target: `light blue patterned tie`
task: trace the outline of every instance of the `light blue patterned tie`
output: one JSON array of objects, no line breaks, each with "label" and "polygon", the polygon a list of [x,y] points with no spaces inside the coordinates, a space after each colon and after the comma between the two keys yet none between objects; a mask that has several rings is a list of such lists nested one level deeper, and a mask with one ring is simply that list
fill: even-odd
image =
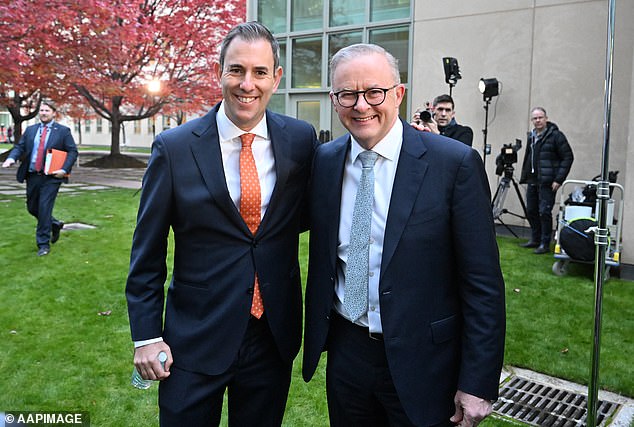
[{"label": "light blue patterned tie", "polygon": [[364,151],[358,154],[363,166],[354,206],[350,236],[345,277],[344,307],[353,322],[357,320],[367,312],[368,294],[369,252],[373,200],[374,196],[374,167],[378,154],[372,151]]}]

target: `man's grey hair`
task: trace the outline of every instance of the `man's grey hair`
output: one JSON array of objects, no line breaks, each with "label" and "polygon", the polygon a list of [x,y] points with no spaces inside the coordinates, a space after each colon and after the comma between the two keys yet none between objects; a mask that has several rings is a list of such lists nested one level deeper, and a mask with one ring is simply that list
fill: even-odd
[{"label": "man's grey hair", "polygon": [[547,113],[545,109],[546,108],[541,107],[537,106],[539,107],[535,107],[531,110],[531,114],[535,111],[540,111],[545,115],[543,116],[547,117]]},{"label": "man's grey hair", "polygon": [[401,84],[398,60],[393,55],[380,46],[373,44],[354,44],[343,48],[334,54],[330,61],[330,78],[332,83],[337,66],[341,63],[361,56],[374,54],[383,55],[386,59],[392,71],[394,82],[396,84]]}]

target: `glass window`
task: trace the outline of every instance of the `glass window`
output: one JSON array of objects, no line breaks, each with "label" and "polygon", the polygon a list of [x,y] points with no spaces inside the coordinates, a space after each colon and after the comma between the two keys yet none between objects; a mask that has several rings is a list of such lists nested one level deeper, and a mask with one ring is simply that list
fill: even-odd
[{"label": "glass window", "polygon": [[162,118],[162,128],[165,129],[169,129],[170,127],[170,117],[166,115],[163,115]]},{"label": "glass window", "polygon": [[331,138],[334,139],[339,137],[347,133],[347,129],[342,125],[338,115],[335,108],[331,108]]},{"label": "glass window", "polygon": [[373,22],[386,20],[408,18],[410,15],[410,0],[371,0],[371,7],[370,20]]},{"label": "glass window", "polygon": [[140,134],[141,132],[141,124],[139,120],[135,120],[134,123],[134,128],[133,130],[134,134]]},{"label": "glass window", "polygon": [[[335,34],[329,35],[329,44],[328,49],[329,53],[328,58],[329,61],[336,52],[342,48],[350,45],[362,42],[362,31],[355,31],[355,32]],[[328,85],[330,85],[330,76],[328,76]]]},{"label": "glass window", "polygon": [[286,32],[287,0],[270,0],[264,1],[260,0],[258,3],[258,20],[268,28],[273,33]]},{"label": "glass window", "polygon": [[408,47],[409,31],[408,27],[393,27],[384,29],[374,30],[370,32],[370,43],[379,45],[389,52],[398,60],[401,80],[402,83],[408,83],[408,65],[409,60],[408,53]]},{"label": "glass window", "polygon": [[280,51],[279,49],[280,59],[280,64],[283,68],[283,72],[279,87],[279,89],[286,89],[286,75],[288,71],[287,67],[286,66],[286,49],[287,45],[285,39],[284,41],[278,40]]},{"label": "glass window", "polygon": [[292,0],[291,25],[293,31],[309,30],[314,29],[323,29],[323,15],[324,13],[323,0],[313,0],[309,1],[305,0]]},{"label": "glass window", "polygon": [[285,95],[281,94],[273,94],[270,100],[267,108],[272,111],[278,113],[283,114],[287,113],[285,111]]},{"label": "glass window", "polygon": [[363,24],[365,21],[365,8],[366,0],[330,0],[330,27],[355,24]]},{"label": "glass window", "polygon": [[320,102],[315,100],[305,100],[303,101],[297,101],[297,118],[309,122],[315,129],[320,130]]},{"label": "glass window", "polygon": [[322,60],[322,37],[311,37],[309,38],[302,38],[293,40],[292,53],[292,88],[321,88]]},{"label": "glass window", "polygon": [[101,118],[97,118],[96,121],[96,132],[98,133],[102,133],[103,131],[103,119]]},{"label": "glass window", "polygon": [[91,132],[91,120],[85,120],[84,125],[84,131],[88,133],[89,132]]}]

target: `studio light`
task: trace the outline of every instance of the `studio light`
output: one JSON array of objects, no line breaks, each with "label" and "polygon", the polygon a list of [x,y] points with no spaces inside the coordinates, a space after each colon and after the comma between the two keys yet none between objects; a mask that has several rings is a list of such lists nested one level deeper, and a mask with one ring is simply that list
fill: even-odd
[{"label": "studio light", "polygon": [[479,90],[483,95],[483,99],[491,99],[499,94],[499,81],[495,78],[481,78],[478,85]]},{"label": "studio light", "polygon": [[450,57],[443,57],[443,65],[445,76],[445,81],[449,86],[449,95],[451,96],[452,92],[452,88],[457,84],[457,82],[461,77],[458,62],[456,58]]}]

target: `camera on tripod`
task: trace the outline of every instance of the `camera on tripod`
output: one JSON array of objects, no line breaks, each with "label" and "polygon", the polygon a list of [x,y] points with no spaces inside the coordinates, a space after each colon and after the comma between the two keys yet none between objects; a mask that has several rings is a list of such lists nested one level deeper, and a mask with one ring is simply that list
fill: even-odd
[{"label": "camera on tripod", "polygon": [[509,143],[502,146],[500,154],[496,158],[496,175],[501,176],[504,172],[505,176],[509,174],[512,176],[514,170],[513,166],[518,160],[517,152],[521,149],[522,143],[521,139],[516,139],[514,144]]}]

